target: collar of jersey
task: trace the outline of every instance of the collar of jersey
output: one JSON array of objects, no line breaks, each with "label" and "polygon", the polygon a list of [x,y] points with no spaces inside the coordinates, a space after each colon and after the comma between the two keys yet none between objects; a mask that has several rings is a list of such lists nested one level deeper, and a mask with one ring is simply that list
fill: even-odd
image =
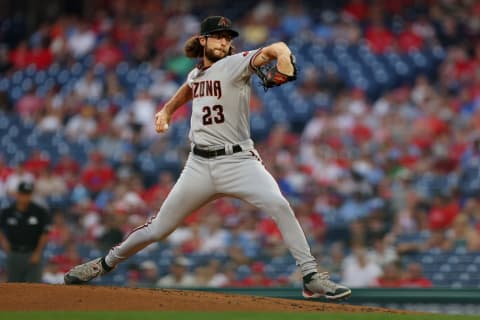
[{"label": "collar of jersey", "polygon": [[200,70],[202,71],[206,70],[212,66],[213,64],[209,66],[205,67],[203,64],[203,61],[200,61],[197,65],[196,67]]}]

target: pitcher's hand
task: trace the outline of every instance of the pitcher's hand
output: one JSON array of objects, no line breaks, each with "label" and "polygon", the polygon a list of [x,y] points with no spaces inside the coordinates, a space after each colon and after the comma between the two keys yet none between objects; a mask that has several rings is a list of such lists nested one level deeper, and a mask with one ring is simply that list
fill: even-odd
[{"label": "pitcher's hand", "polygon": [[170,119],[170,117],[163,109],[156,113],[155,118],[155,128],[157,133],[162,133],[168,130]]}]

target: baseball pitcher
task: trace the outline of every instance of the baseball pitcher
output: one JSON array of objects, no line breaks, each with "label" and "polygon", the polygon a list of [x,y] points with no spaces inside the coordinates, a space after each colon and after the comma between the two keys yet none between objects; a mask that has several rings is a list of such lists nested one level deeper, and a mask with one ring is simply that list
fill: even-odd
[{"label": "baseball pitcher", "polygon": [[[243,199],[267,213],[275,220],[286,244],[301,270],[303,277],[303,297],[308,298],[324,297],[331,300],[344,299],[351,295],[351,289],[330,281],[327,273],[319,271],[316,260],[312,255],[304,234],[289,204],[282,194],[275,180],[263,165],[250,137],[249,108],[252,75],[257,74],[266,88],[271,88],[296,79],[296,67],[294,57],[285,42],[278,42],[256,50],[233,54],[232,40],[240,34],[232,28],[230,19],[220,16],[211,16],[202,21],[200,35],[190,38],[184,46],[187,57],[200,58],[200,62],[188,75],[186,81],[155,116],[156,132],[162,133],[168,130],[172,115],[178,108],[191,100],[192,104],[191,129],[189,135],[191,142],[191,152],[178,180],[161,207],[157,215],[141,226],[132,231],[121,244],[112,248],[107,255],[75,267],[65,274],[65,284],[82,284],[113,269],[117,265],[151,243],[165,239],[188,215],[210,201],[225,196]],[[270,62],[276,62],[275,67],[265,68]]]}]

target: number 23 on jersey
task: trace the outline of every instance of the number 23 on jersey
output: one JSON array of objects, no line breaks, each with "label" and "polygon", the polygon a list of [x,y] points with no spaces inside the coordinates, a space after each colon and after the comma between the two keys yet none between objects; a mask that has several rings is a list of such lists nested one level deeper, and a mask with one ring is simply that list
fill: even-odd
[{"label": "number 23 on jersey", "polygon": [[218,124],[222,123],[226,120],[225,119],[223,111],[223,106],[221,105],[216,105],[212,106],[205,106],[202,108],[203,114],[202,121],[203,119],[203,125],[210,125],[214,123]]}]

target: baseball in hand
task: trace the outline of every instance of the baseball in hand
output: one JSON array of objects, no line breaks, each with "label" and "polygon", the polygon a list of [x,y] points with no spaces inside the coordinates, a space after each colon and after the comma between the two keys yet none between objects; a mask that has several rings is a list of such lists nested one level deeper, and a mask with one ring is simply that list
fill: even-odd
[{"label": "baseball in hand", "polygon": [[164,130],[168,130],[169,125],[167,124],[164,125]]}]

